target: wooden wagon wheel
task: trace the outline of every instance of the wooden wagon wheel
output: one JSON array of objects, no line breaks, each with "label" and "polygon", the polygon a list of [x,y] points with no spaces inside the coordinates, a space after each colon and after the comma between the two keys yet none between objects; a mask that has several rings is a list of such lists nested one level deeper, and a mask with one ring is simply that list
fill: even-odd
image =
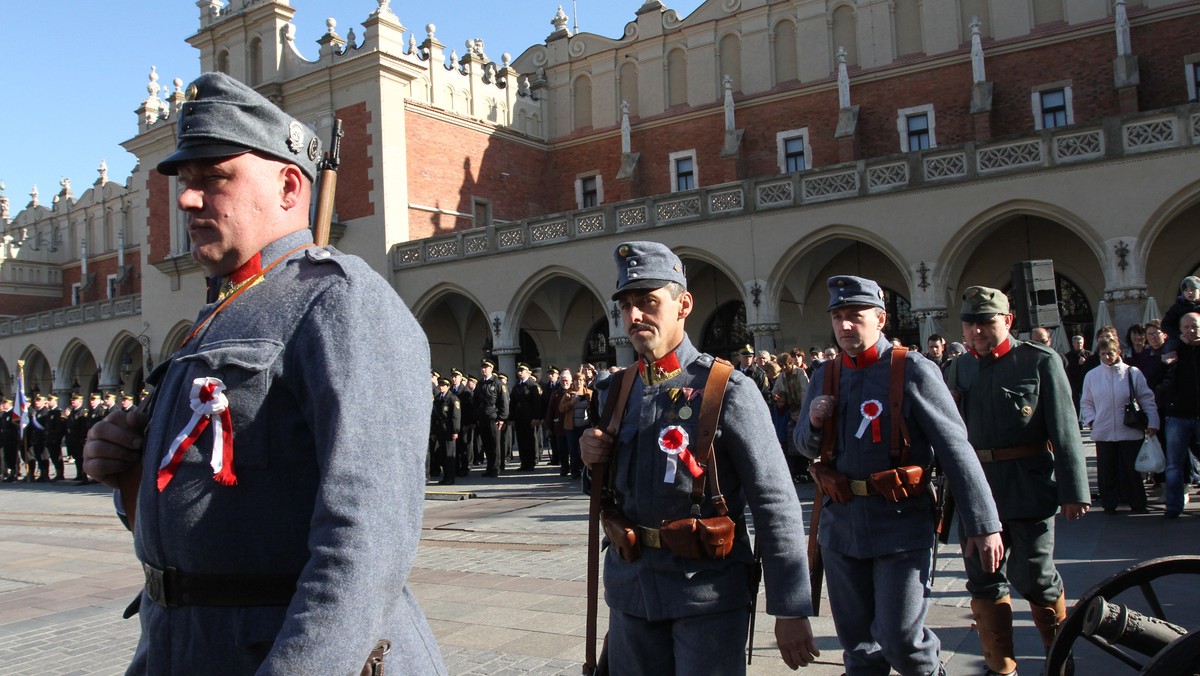
[{"label": "wooden wagon wheel", "polygon": [[1046,659],[1043,674],[1050,676],[1065,676],[1066,663],[1080,638],[1112,657],[1115,661],[1144,676],[1162,676],[1193,673],[1176,669],[1177,665],[1191,664],[1200,659],[1200,633],[1192,633],[1170,644],[1151,659],[1109,643],[1100,637],[1087,636],[1083,632],[1085,609],[1094,598],[1101,597],[1111,600],[1127,590],[1138,589],[1154,617],[1168,621],[1152,582],[1160,578],[1178,575],[1200,575],[1200,557],[1188,556],[1174,556],[1148,560],[1125,569],[1096,585],[1083,595],[1072,607],[1054,640]]}]

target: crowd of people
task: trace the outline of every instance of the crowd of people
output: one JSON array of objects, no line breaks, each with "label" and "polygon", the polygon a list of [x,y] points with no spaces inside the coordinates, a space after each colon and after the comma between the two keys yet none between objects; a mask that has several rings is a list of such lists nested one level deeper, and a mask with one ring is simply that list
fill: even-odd
[{"label": "crowd of people", "polygon": [[70,393],[67,406],[60,407],[58,395],[31,394],[28,410],[23,413],[15,409],[13,399],[6,397],[0,400],[0,446],[3,450],[1,473],[4,482],[56,482],[66,480],[65,464],[74,465],[74,474],[71,478],[78,486],[94,483],[83,470],[82,453],[89,429],[113,410],[130,410],[134,405],[134,396],[120,391],[91,392],[87,405],[81,393]]}]

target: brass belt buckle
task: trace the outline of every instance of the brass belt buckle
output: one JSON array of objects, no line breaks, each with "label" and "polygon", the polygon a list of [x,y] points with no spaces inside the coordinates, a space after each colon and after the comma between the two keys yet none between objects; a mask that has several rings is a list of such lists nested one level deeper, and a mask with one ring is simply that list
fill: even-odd
[{"label": "brass belt buckle", "polygon": [[660,532],[657,528],[639,527],[639,537],[643,545],[650,548],[658,549],[662,548]]},{"label": "brass belt buckle", "polygon": [[852,494],[856,496],[863,497],[870,495],[870,489],[867,481],[863,480],[849,480],[850,489]]},{"label": "brass belt buckle", "polygon": [[995,462],[994,449],[977,449],[976,451],[978,458],[981,463],[988,463]]},{"label": "brass belt buckle", "polygon": [[143,562],[143,570],[145,578],[145,587],[147,594],[151,600],[165,607],[174,607],[168,594],[166,576],[168,571],[161,571]]}]

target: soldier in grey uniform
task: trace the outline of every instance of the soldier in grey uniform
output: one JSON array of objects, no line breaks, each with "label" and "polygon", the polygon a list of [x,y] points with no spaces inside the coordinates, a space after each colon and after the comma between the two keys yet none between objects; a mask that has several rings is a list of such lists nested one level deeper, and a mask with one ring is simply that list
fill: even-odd
[{"label": "soldier in grey uniform", "polygon": [[[190,85],[180,113],[176,152],[157,166],[161,173],[179,176],[178,206],[186,214],[193,256],[210,275],[210,298],[179,350],[149,375],[154,389],[148,415],[115,411],[91,430],[85,453],[88,472],[114,488],[136,464],[141,468],[133,542],[148,582],[140,597],[141,637],[128,673],[285,674],[358,674],[380,639],[392,643],[387,661],[406,674],[446,673],[430,628],[406,581],[417,551],[423,502],[422,466],[429,416],[411,414],[429,407],[427,338],[388,283],[358,258],[314,246],[308,227],[312,189],[320,147],[312,132],[250,88],[221,73],[205,73]],[[189,440],[172,442],[190,429]]]},{"label": "soldier in grey uniform", "polygon": [[842,475],[849,490],[839,496],[826,493],[820,515],[819,540],[828,583],[828,596],[848,676],[889,674],[892,669],[905,676],[944,674],[939,657],[940,640],[924,623],[929,604],[935,513],[927,481],[936,460],[958,498],[959,513],[966,530],[966,550],[977,564],[994,571],[1002,555],[1000,522],[985,479],[937,365],[912,350],[904,355],[902,412],[911,445],[907,463],[925,470],[912,495],[893,501],[878,492],[869,477],[897,468],[893,457],[891,383],[893,345],[882,333],[887,319],[882,290],[875,281],[853,276],[834,276],[828,280],[832,329],[842,350],[837,397],[823,390],[827,370],[833,368],[834,360],[823,362],[814,372],[795,433],[796,446],[810,458],[819,459],[825,421],[834,416],[833,468],[816,461],[813,467]]},{"label": "soldier in grey uniform", "polygon": [[[611,460],[616,502],[625,516],[638,525],[643,537],[640,558],[629,564],[610,546],[604,561],[605,599],[609,607],[609,665],[612,674],[743,674],[749,608],[753,602],[749,583],[754,561],[743,513],[748,505],[753,515],[766,585],[767,612],[776,616],[775,631],[782,657],[792,669],[807,664],[818,655],[808,619],[812,612],[800,506],[758,386],[736,371],[729,378],[713,451],[721,489],[737,527],[732,553],[725,559],[686,559],[674,555],[646,535],[665,521],[689,516],[693,475],[683,468],[668,476],[668,456],[660,440],[670,426],[677,426],[695,438],[698,413],[714,357],[697,352],[684,331],[684,321],[694,306],[680,259],[665,246],[654,242],[627,242],[616,248],[617,290],[613,297],[621,307],[625,329],[639,357],[632,387],[616,439],[597,427],[586,430],[581,439],[582,458],[589,466]],[[712,516],[712,500],[700,506],[703,517]]]},{"label": "soldier in grey uniform", "polygon": [[1060,506],[1067,520],[1081,519],[1089,510],[1090,494],[1084,455],[1070,385],[1057,352],[1040,344],[1019,341],[1009,333],[1013,319],[1006,296],[997,289],[973,285],[966,289],[960,315],[970,351],[954,361],[946,376],[958,399],[971,442],[983,466],[1002,521],[1006,555],[997,571],[984,570],[970,556],[966,557],[967,586],[988,669],[995,674],[1008,674],[1016,671],[1012,640],[1011,586],[1029,602],[1033,620],[1047,649],[1066,614],[1066,599],[1062,580],[1053,563],[1055,515]]}]

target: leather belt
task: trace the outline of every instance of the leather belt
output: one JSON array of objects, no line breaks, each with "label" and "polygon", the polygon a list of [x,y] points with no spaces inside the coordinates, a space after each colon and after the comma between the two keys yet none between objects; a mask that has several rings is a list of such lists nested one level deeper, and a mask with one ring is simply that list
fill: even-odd
[{"label": "leather belt", "polygon": [[999,462],[1034,457],[1050,449],[1048,442],[1043,442],[1027,445],[994,449],[977,449],[976,453],[980,462],[985,463]]},{"label": "leather belt", "polygon": [[646,527],[638,525],[637,530],[638,543],[642,546],[662,550],[663,546],[659,529],[655,528]]},{"label": "leather belt", "polygon": [[146,595],[157,604],[168,608],[193,605],[198,606],[287,606],[294,595],[298,577],[282,575],[210,575],[188,574],[171,567],[161,570],[143,562]]}]

